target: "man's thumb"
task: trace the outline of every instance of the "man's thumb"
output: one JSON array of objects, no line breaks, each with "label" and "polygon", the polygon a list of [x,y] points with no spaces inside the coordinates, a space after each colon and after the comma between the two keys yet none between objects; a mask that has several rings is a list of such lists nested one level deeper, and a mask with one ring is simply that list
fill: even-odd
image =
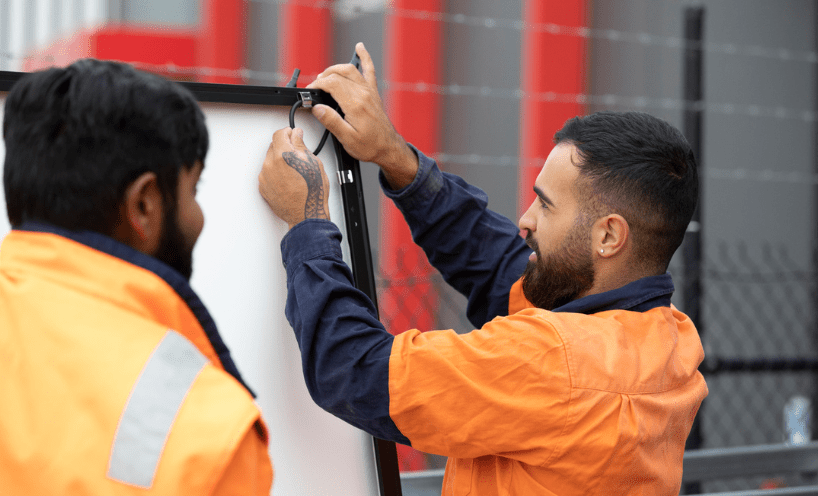
[{"label": "man's thumb", "polygon": [[304,142],[304,133],[302,129],[297,127],[293,129],[291,137],[291,141],[294,147],[298,150],[307,150],[306,146]]},{"label": "man's thumb", "polygon": [[328,106],[320,104],[313,107],[312,112],[314,117],[327,129],[335,136],[339,137],[345,134],[345,123],[343,119],[335,110]]}]

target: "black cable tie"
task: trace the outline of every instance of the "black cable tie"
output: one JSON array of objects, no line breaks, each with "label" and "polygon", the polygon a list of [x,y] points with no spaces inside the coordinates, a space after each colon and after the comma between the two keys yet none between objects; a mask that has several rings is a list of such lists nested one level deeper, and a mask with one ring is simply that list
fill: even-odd
[{"label": "black cable tie", "polygon": [[299,77],[300,73],[300,69],[299,68],[295,68],[293,72],[293,74],[290,80],[286,85],[285,87],[290,87],[295,88],[297,85],[297,81]]},{"label": "black cable tie", "polygon": [[[293,105],[290,110],[289,117],[289,122],[291,129],[295,129],[295,112],[299,107],[312,108],[313,104],[312,96],[308,91],[299,92],[299,99]],[[317,156],[323,148],[330,134],[326,128],[317,147],[312,153]],[[290,81],[286,87],[295,88],[300,74],[300,69],[296,68]],[[361,72],[361,61],[356,51],[354,51],[350,64],[354,65]]]},{"label": "black cable tie", "polygon": [[[305,108],[312,108],[314,102],[311,93],[307,91],[303,91],[298,93],[299,98],[293,105],[290,110],[289,117],[290,128],[295,129],[295,113],[298,108],[303,106]],[[317,147],[312,153],[317,156],[323,148],[329,136],[329,130],[325,130]]]}]

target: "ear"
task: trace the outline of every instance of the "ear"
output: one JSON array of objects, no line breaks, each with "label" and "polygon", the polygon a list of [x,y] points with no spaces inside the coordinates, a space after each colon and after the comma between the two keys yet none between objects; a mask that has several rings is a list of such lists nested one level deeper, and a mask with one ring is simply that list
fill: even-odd
[{"label": "ear", "polygon": [[119,222],[115,229],[114,238],[146,254],[153,256],[158,251],[163,229],[164,208],[163,197],[158,185],[156,174],[152,172],[145,172],[127,186],[120,204]]},{"label": "ear", "polygon": [[592,245],[597,255],[603,258],[608,258],[624,251],[629,237],[629,226],[626,220],[620,214],[611,214],[597,219],[592,228]]}]

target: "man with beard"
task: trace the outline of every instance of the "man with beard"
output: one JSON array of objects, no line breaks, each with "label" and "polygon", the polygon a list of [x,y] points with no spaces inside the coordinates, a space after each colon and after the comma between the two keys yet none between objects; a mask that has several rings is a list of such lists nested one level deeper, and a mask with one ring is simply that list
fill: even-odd
[{"label": "man with beard", "polygon": [[192,250],[203,226],[203,215],[194,195],[208,148],[208,135],[202,112],[191,93],[174,83],[119,63],[89,60],[22,76],[7,96],[3,125],[5,145],[4,187],[11,230],[0,247],[0,475],[3,494],[189,494],[194,495],[269,494],[272,476],[265,429],[251,392],[243,382],[209,314],[188,284],[192,269]]},{"label": "man with beard", "polygon": [[359,44],[363,74],[350,65],[333,66],[322,73],[310,87],[326,90],[340,103],[344,117],[322,104],[312,111],[354,157],[379,165],[382,188],[402,212],[416,241],[446,280],[468,298],[468,315],[475,328],[469,332],[408,330],[393,338],[378,321],[371,301],[353,287],[352,277],[341,257],[341,235],[317,200],[326,197],[328,182],[319,160],[304,147],[301,130],[284,129],[275,133],[260,174],[260,191],[275,213],[291,226],[280,247],[288,277],[287,315],[300,346],[306,383],[315,401],[329,412],[379,437],[449,457],[443,483],[445,495],[622,494],[678,495],[685,441],[707,388],[697,368],[704,355],[694,324],[670,303],[673,284],[666,267],[683,237],[697,202],[696,162],[684,137],[669,124],[646,114],[605,112],[572,119],[555,135],[555,145],[535,182],[536,199],[516,224],[487,209],[486,194],[455,176],[441,172],[430,158],[406,144],[387,119],[377,89],[375,72],[369,53]]}]

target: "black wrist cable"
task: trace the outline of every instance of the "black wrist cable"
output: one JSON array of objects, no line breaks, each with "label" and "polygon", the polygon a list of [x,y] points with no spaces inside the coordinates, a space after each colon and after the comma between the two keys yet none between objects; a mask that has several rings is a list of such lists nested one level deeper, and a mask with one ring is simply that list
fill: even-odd
[{"label": "black wrist cable", "polygon": [[[298,108],[303,106],[306,101],[308,104],[306,108],[311,108],[313,100],[311,94],[306,91],[303,92],[299,92],[299,98],[292,106],[289,113],[289,123],[291,128],[295,128],[295,113]],[[329,134],[329,130],[325,130],[321,139],[317,147],[313,152],[314,155],[318,155],[327,141]],[[300,69],[296,68],[291,79],[286,86],[296,88],[297,80],[300,74]]]},{"label": "black wrist cable", "polygon": [[[292,106],[289,113],[289,123],[291,128],[295,128],[295,113],[298,108],[303,106],[307,101],[308,105],[304,108],[312,108],[312,97],[309,92],[299,92],[299,99]],[[317,156],[320,152],[328,139],[329,134],[329,130],[325,130],[319,143],[313,154]],[[300,74],[300,69],[296,68],[293,73],[291,80],[287,83],[286,87],[296,88],[298,78]],[[350,63],[360,70],[360,60],[356,52],[354,54]]]}]

